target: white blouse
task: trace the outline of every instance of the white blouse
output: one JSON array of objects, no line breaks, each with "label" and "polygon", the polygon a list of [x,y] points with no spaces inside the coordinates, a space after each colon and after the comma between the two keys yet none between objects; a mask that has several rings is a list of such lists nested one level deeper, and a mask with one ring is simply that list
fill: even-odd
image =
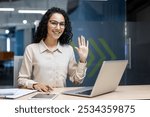
[{"label": "white blouse", "polygon": [[28,88],[32,88],[33,84],[38,82],[43,83],[47,85],[49,85],[53,87],[65,87],[66,85],[66,80],[67,76],[72,82],[82,83],[85,76],[87,67],[86,68],[86,63],[80,63],[80,62],[77,64],[74,53],[73,48],[69,45],[63,45],[63,46],[58,43],[57,47],[54,51],[50,51],[48,47],[45,44],[43,40],[41,40],[41,42],[28,45],[25,50],[24,56],[21,68],[20,69],[18,79],[18,84],[19,86],[23,86]]}]

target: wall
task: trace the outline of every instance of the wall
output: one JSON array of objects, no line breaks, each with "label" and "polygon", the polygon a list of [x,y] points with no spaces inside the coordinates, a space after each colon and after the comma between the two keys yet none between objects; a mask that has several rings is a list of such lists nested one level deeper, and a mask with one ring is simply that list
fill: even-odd
[{"label": "wall", "polygon": [[[128,24],[128,39],[130,36],[131,40],[131,69],[128,69],[127,74],[127,84],[150,84],[150,71],[149,73],[150,67],[150,56],[149,52],[150,48],[150,32],[149,34],[150,26],[150,18],[149,14],[150,10],[150,6],[146,7],[143,7],[135,14],[136,16],[135,22],[127,22]],[[140,9],[140,6],[139,7]]]}]

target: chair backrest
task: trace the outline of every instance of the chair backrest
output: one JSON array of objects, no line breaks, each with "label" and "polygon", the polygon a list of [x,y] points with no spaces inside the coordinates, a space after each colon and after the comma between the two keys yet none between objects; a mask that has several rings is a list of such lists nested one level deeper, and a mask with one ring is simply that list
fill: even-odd
[{"label": "chair backrest", "polygon": [[14,56],[14,71],[13,78],[14,76],[13,82],[14,80],[13,85],[15,87],[17,87],[17,80],[19,73],[20,68],[22,63],[23,57],[24,56]]}]

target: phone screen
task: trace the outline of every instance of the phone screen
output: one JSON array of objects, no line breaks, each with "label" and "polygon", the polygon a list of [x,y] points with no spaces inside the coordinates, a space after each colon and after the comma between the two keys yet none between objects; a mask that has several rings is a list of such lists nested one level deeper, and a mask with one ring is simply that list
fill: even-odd
[{"label": "phone screen", "polygon": [[54,99],[57,95],[58,94],[37,94],[30,99],[50,99],[50,100]]}]

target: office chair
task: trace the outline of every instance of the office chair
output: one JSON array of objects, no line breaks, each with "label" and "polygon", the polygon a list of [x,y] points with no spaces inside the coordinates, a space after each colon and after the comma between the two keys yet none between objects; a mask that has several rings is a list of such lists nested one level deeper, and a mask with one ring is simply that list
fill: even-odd
[{"label": "office chair", "polygon": [[14,76],[13,82],[13,86],[16,87],[17,87],[17,83],[18,85],[17,80],[19,73],[20,68],[22,63],[23,57],[24,56],[14,56],[14,69],[13,73],[14,71],[13,78]]}]

